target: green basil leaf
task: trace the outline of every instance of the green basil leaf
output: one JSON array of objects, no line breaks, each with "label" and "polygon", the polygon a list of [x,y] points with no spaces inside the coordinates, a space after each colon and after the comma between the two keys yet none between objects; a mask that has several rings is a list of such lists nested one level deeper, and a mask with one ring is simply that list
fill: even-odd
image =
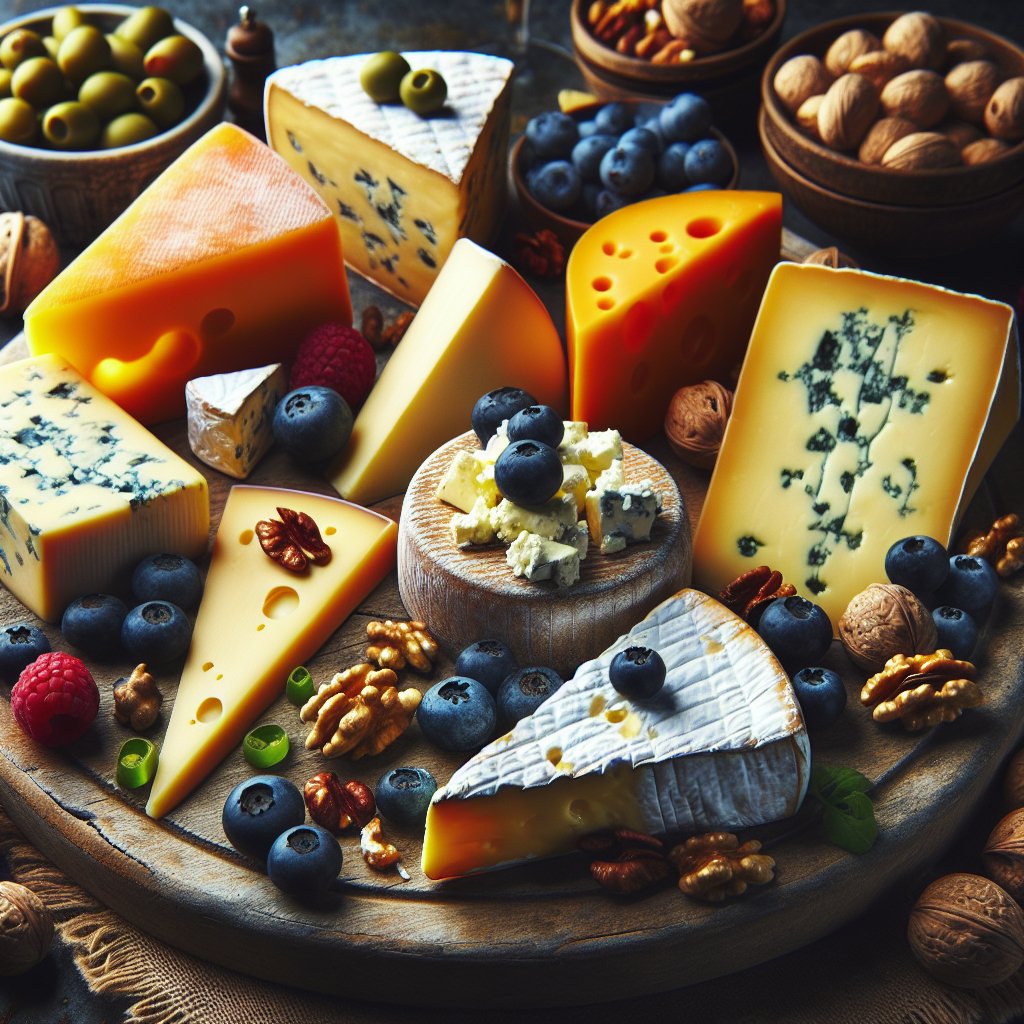
[{"label": "green basil leaf", "polygon": [[824,830],[829,841],[855,854],[862,854],[871,848],[878,836],[878,828],[874,818],[873,805],[867,793],[871,787],[870,781],[860,773],[850,768],[822,765],[814,765],[808,793],[822,806]]}]

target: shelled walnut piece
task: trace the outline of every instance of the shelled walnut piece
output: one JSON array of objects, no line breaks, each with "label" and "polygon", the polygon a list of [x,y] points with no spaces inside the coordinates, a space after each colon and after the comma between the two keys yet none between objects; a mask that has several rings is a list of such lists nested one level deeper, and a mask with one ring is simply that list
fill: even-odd
[{"label": "shelled walnut piece", "polygon": [[425,675],[431,671],[438,652],[438,645],[422,621],[397,622],[390,620],[379,621],[375,620],[367,624],[367,636],[373,643],[365,649],[367,659],[379,667],[397,670],[407,667]]},{"label": "shelled walnut piece", "polygon": [[394,866],[403,880],[409,880],[409,875],[401,864],[401,854],[394,845],[384,840],[380,817],[373,817],[362,829],[360,835],[360,848],[362,856],[367,865],[374,870],[382,872]]},{"label": "shelled walnut piece", "polygon": [[963,549],[966,554],[984,559],[991,563],[1000,577],[1008,577],[1024,567],[1024,525],[1017,514],[1011,513],[996,520],[988,532],[977,532],[968,536],[964,542]]},{"label": "shelled walnut piece", "polygon": [[142,731],[153,725],[159,714],[162,702],[162,696],[153,679],[152,675],[147,672],[145,663],[140,663],[133,670],[129,678],[117,684],[113,689],[114,707],[113,715],[120,724],[127,725],[137,731]]},{"label": "shelled walnut piece", "polygon": [[680,873],[679,889],[687,895],[713,902],[720,902],[731,896],[742,895],[750,885],[765,885],[774,878],[775,860],[770,856],[760,853],[761,843],[754,839],[741,844],[733,833],[717,832],[691,837],[671,850],[669,858]]}]

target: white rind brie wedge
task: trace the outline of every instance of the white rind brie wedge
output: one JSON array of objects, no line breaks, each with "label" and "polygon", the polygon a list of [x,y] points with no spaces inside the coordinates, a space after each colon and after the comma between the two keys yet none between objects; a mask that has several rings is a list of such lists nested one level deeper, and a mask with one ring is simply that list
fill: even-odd
[{"label": "white rind brie wedge", "polygon": [[[585,662],[571,679],[529,717],[475,755],[435,795],[428,812],[422,859],[423,873],[436,880],[573,851],[580,836],[605,828],[628,828],[652,834],[746,828],[794,815],[806,792],[810,769],[810,746],[796,697],[780,663],[752,628],[715,599],[688,588],[665,601],[593,661]],[[668,670],[663,690],[650,701],[632,701],[618,694],[608,679],[613,655],[630,646],[647,646],[659,652]]]}]

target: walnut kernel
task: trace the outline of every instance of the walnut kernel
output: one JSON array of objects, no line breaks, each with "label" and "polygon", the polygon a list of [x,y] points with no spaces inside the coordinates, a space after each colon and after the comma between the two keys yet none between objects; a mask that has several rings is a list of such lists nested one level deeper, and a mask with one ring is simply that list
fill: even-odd
[{"label": "walnut kernel", "polygon": [[950,101],[943,79],[933,71],[922,69],[915,69],[896,76],[883,87],[880,98],[882,108],[888,117],[903,117],[923,129],[932,127],[940,122],[948,111]]},{"label": "walnut kernel", "polygon": [[1020,904],[1024,898],[1024,808],[1019,808],[1011,811],[1000,820],[988,837],[983,851],[982,858],[986,875]]},{"label": "walnut kernel", "polygon": [[713,466],[717,457],[732,404],[733,393],[716,381],[710,380],[681,388],[674,394],[669,404],[664,423],[665,434],[672,449],[679,458],[691,465],[707,469]]},{"label": "walnut kernel", "polygon": [[826,93],[818,113],[818,128],[823,142],[831,148],[838,150],[851,150],[858,146],[876,115],[879,101],[877,90],[868,79],[860,75],[847,73],[836,80]]},{"label": "walnut kernel", "polygon": [[858,156],[861,161],[868,164],[880,164],[885,152],[897,141],[917,131],[917,127],[911,121],[898,117],[883,117],[872,124],[859,147]]},{"label": "walnut kernel", "polygon": [[1015,77],[1007,80],[998,86],[990,98],[985,109],[984,122],[987,129],[992,136],[1009,141],[1016,141],[1024,139],[1024,77]]},{"label": "walnut kernel", "polygon": [[900,16],[890,24],[883,37],[883,45],[885,49],[903,56],[914,68],[927,68],[935,70],[941,67],[946,57],[945,32],[940,22],[930,14],[923,12],[912,12]]},{"label": "walnut kernel", "polygon": [[832,81],[832,77],[820,60],[813,55],[798,55],[788,60],[780,67],[773,80],[773,87],[780,100],[787,109],[794,114],[808,97],[825,93]]},{"label": "walnut kernel", "polygon": [[934,132],[915,132],[899,140],[886,151],[881,162],[882,166],[898,170],[935,169],[956,166],[961,163],[960,155],[954,143],[944,135]]},{"label": "walnut kernel", "polygon": [[960,63],[947,73],[944,82],[949,98],[950,113],[955,117],[965,121],[979,124],[983,123],[985,108],[1001,79],[999,69],[991,61],[978,60]]},{"label": "walnut kernel", "polygon": [[33,891],[13,881],[0,881],[0,976],[8,977],[24,973],[39,963],[48,953],[52,943],[54,927],[52,917],[47,907]]},{"label": "walnut kernel", "polygon": [[127,725],[137,731],[143,731],[153,725],[159,714],[163,697],[152,676],[146,669],[145,663],[141,663],[133,669],[130,677],[119,682],[114,688],[114,717],[120,724]]},{"label": "walnut kernel", "polygon": [[832,75],[837,78],[843,75],[848,71],[853,60],[862,55],[880,49],[882,44],[874,34],[861,29],[853,29],[843,33],[833,41],[826,52],[824,59],[825,66]]},{"label": "walnut kernel", "polygon": [[847,654],[857,666],[875,673],[894,655],[933,652],[937,643],[936,628],[931,614],[911,591],[899,585],[875,583],[869,586],[851,600],[838,624],[839,637]]}]

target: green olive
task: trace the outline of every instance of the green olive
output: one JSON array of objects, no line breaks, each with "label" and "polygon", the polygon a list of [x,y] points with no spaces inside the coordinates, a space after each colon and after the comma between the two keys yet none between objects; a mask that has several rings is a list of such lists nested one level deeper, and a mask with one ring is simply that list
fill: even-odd
[{"label": "green olive", "polygon": [[65,6],[56,11],[52,20],[52,35],[59,41],[63,40],[72,30],[86,23],[85,17],[79,9],[73,6]]},{"label": "green olive", "polygon": [[100,141],[101,148],[108,149],[131,145],[144,141],[158,134],[159,128],[149,117],[139,113],[127,113],[116,118],[104,127]]},{"label": "green olive", "polygon": [[11,97],[0,99],[0,139],[10,142],[27,145],[34,141],[38,126],[38,120],[34,108],[23,100]]},{"label": "green olive", "polygon": [[57,104],[46,110],[43,116],[43,133],[49,143],[59,149],[87,149],[94,148],[100,136],[100,123],[96,114],[89,106],[77,101],[66,101]]},{"label": "green olive", "polygon": [[163,38],[146,51],[144,62],[146,76],[168,78],[180,85],[187,85],[201,75],[203,70],[203,55],[198,45],[183,35],[173,35]]},{"label": "green olive", "polygon": [[434,69],[422,69],[410,72],[401,80],[400,93],[402,104],[423,118],[443,108],[447,95],[447,86],[442,76]]},{"label": "green olive", "polygon": [[0,98],[9,97],[12,95],[11,85],[13,74],[11,70],[6,68],[0,68]]},{"label": "green olive", "polygon": [[89,25],[82,25],[72,30],[61,42],[57,62],[67,78],[78,85],[96,71],[108,69],[112,63],[110,47],[102,32],[96,27]]},{"label": "green olive", "polygon": [[111,50],[112,68],[128,76],[138,83],[145,75],[143,60],[144,56],[143,51],[133,43],[115,34],[109,34],[105,37]]},{"label": "green olive", "polygon": [[364,63],[360,73],[360,83],[365,92],[377,103],[394,103],[400,101],[400,87],[402,80],[410,71],[410,66],[404,57],[393,51],[383,51],[372,56]]},{"label": "green olive", "polygon": [[137,46],[141,51],[145,52],[161,39],[174,33],[173,17],[164,9],[154,5],[140,8],[127,17],[115,30],[115,34]]},{"label": "green olive", "polygon": [[142,81],[136,88],[136,97],[143,112],[149,116],[160,129],[164,130],[181,121],[184,114],[185,104],[183,95],[179,86],[169,79],[153,77]]},{"label": "green olive", "polygon": [[95,73],[85,80],[79,90],[78,99],[93,109],[102,122],[107,122],[120,115],[136,109],[137,105],[136,99],[135,84],[127,75],[114,71],[101,71]]},{"label": "green olive", "polygon": [[24,100],[38,108],[45,108],[65,97],[64,77],[56,63],[47,57],[32,57],[18,65],[12,76],[11,89],[14,96]]},{"label": "green olive", "polygon": [[13,70],[23,61],[32,57],[47,57],[47,51],[41,36],[37,33],[27,28],[20,28],[12,31],[6,35],[0,43],[0,61],[4,66]]},{"label": "green olive", "polygon": [[59,41],[53,35],[43,36],[43,42],[46,52],[46,56],[49,56],[52,60],[56,61],[59,50]]}]

